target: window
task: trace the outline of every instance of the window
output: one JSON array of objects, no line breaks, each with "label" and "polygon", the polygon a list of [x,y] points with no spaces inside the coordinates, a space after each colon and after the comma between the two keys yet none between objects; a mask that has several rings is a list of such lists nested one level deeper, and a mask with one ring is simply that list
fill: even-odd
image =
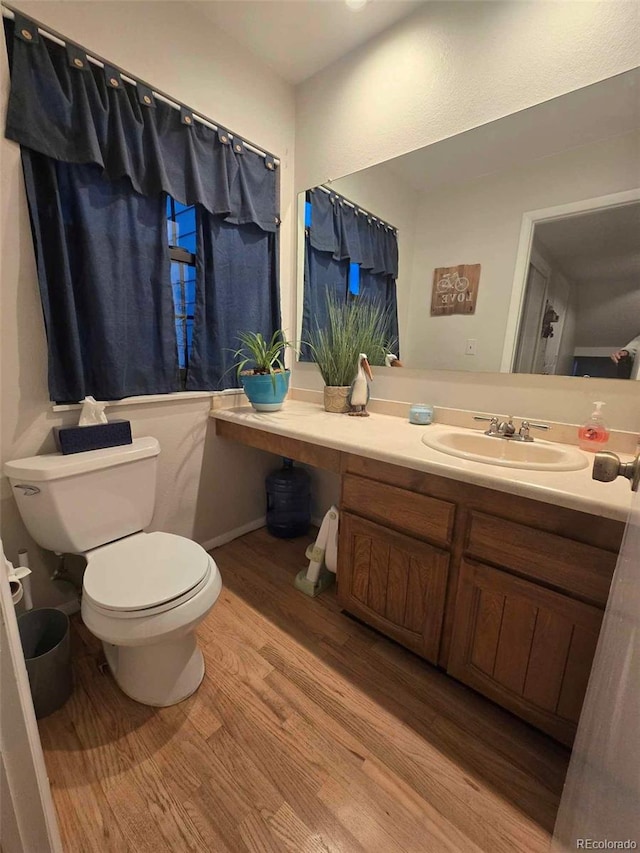
[{"label": "window", "polygon": [[177,347],[178,364],[182,389],[184,390],[192,341],[195,304],[196,270],[195,266],[196,244],[196,217],[195,206],[186,206],[167,196],[167,224],[171,263],[171,282],[173,297]]},{"label": "window", "polygon": [[350,263],[349,267],[348,282],[348,289],[351,294],[355,296],[360,294],[360,263]]},{"label": "window", "polygon": [[[64,404],[92,395],[102,400],[173,393],[180,390],[213,392],[232,387],[236,381],[229,370],[238,329],[252,329],[270,337],[281,322],[278,280],[279,162],[270,153],[257,151],[234,133],[222,133],[217,121],[205,121],[196,128],[190,111],[173,98],[154,99],[152,87],[134,79],[121,80],[117,67],[91,64],[83,47],[60,39],[37,38],[38,25],[18,15],[18,26],[4,22],[12,61],[11,87],[6,119],[7,137],[20,144],[47,336],[49,390],[51,399]],[[114,86],[140,108],[124,110]],[[145,154],[147,140],[153,140],[153,149]]]}]

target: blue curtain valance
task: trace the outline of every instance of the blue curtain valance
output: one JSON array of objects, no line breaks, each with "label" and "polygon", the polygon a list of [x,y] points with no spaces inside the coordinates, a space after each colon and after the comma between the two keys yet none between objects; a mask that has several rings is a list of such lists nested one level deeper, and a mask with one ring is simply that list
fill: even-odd
[{"label": "blue curtain valance", "polygon": [[128,177],[134,190],[145,196],[167,193],[185,205],[198,204],[232,224],[254,223],[265,231],[276,232],[280,221],[276,164],[272,156],[263,157],[247,149],[242,140],[220,128],[217,132],[196,121],[188,109],[177,110],[155,98],[148,86],[125,83],[117,69],[107,65],[104,69],[89,62],[81,48],[71,44],[62,46],[40,36],[36,24],[16,14],[15,22],[4,20],[11,63],[11,87],[4,135],[29,149],[66,163],[99,165],[110,180]]},{"label": "blue curtain valance", "polygon": [[342,201],[339,195],[333,193],[329,194],[317,188],[308,192],[307,199],[311,206],[311,223],[308,229],[309,239],[312,247],[319,251],[331,253],[333,259],[339,261],[348,260],[375,274],[388,275],[395,279],[398,274],[398,252],[397,235],[395,231]]}]

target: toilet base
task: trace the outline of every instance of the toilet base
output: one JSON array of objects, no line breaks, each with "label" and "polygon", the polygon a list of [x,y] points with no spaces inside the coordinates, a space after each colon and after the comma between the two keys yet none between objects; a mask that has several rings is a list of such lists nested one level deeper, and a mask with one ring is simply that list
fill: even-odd
[{"label": "toilet base", "polygon": [[125,694],[139,703],[155,707],[167,707],[185,700],[197,690],[203,679],[205,670],[204,659],[197,642],[195,632],[191,631],[184,636],[165,642],[139,646],[118,646],[102,641],[107,662],[117,684]]}]

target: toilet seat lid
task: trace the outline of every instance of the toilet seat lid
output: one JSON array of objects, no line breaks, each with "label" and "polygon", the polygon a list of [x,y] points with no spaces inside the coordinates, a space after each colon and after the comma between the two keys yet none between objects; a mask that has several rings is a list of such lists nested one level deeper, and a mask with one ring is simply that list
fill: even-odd
[{"label": "toilet seat lid", "polygon": [[86,597],[103,609],[118,611],[130,611],[145,610],[184,596],[201,582],[207,573],[210,561],[209,555],[201,546],[189,539],[168,533],[155,532],[147,534],[141,533],[98,548],[89,555],[83,582],[83,590]]}]

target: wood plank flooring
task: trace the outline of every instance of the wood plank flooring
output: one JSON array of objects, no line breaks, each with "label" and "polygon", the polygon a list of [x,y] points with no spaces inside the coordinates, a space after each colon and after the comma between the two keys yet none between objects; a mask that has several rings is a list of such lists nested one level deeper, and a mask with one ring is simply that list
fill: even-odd
[{"label": "wood plank flooring", "polygon": [[198,692],[186,702],[168,709],[151,709],[129,700],[97,666],[99,647],[78,618],[74,622],[75,691],[67,706],[39,724],[65,850],[102,853],[130,851],[206,851],[210,853],[308,853],[415,853],[547,851],[568,760],[566,750],[417,657],[341,613],[332,590],[312,601],[293,588],[293,576],[303,565],[307,540],[278,541],[261,529],[214,551],[225,584],[219,600],[199,631],[208,671]]}]

